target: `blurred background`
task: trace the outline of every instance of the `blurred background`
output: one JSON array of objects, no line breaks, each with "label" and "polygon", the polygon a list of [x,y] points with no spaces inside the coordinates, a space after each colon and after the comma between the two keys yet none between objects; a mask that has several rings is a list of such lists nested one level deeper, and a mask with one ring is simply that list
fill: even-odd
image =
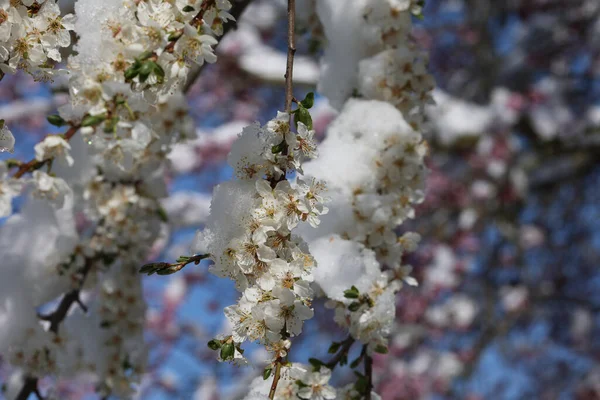
[{"label": "blurred background", "polygon": [[[419,232],[424,240],[411,259],[420,287],[403,289],[398,296],[397,317],[389,354],[375,356],[376,391],[386,400],[423,399],[566,399],[587,400],[600,399],[600,34],[600,0],[426,0],[423,20],[418,22],[412,35],[430,54],[430,71],[436,79],[435,106],[430,106],[425,135],[430,145],[428,194],[415,219],[401,229]],[[218,47],[219,61],[203,69],[187,95],[198,129],[198,139],[175,148],[168,177],[170,197],[163,202],[171,225],[151,257],[168,261],[188,252],[191,241],[208,214],[212,187],[233,175],[225,160],[230,144],[244,125],[256,120],[265,123],[284,105],[285,34],[284,1],[254,0]],[[147,312],[147,340],[150,350],[149,369],[138,394],[138,399],[242,399],[250,381],[261,373],[266,356],[259,347],[247,350],[257,367],[240,368],[218,363],[206,342],[227,329],[222,310],[238,296],[231,282],[208,274],[203,264],[168,277],[144,277]],[[0,84],[0,117],[7,121],[17,140],[15,159],[31,159],[35,142],[52,130],[44,117],[67,100],[64,81],[49,85],[34,83],[28,75],[6,76]],[[334,325],[332,313],[317,302],[319,310],[294,343],[293,361],[306,362],[309,357],[327,357],[328,346],[345,334]],[[295,96],[301,98],[316,87],[321,44],[308,21],[299,37]],[[60,382],[59,391],[63,399],[95,399],[93,388],[80,382]],[[312,114],[318,135],[323,137],[336,112],[319,98]],[[334,375],[339,385],[352,378],[342,369]],[[0,382],[6,377],[8,365],[0,364]]]}]

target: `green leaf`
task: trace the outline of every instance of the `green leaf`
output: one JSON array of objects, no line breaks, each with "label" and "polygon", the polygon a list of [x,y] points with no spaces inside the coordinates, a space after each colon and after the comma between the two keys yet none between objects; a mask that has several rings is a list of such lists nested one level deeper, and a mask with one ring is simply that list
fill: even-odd
[{"label": "green leaf", "polygon": [[339,349],[340,348],[342,343],[338,342],[333,342],[329,348],[328,352],[331,354],[335,354]]},{"label": "green leaf", "polygon": [[306,96],[304,100],[301,101],[301,104],[304,108],[309,109],[314,105],[314,94],[313,92],[309,92]]},{"label": "green leaf", "polygon": [[388,352],[389,351],[387,346],[380,344],[375,347],[374,351],[381,354],[387,354]]},{"label": "green leaf", "polygon": [[263,379],[266,380],[269,378],[272,372],[272,366],[267,366],[264,370],[263,375]]},{"label": "green leaf", "polygon": [[363,375],[361,375],[357,380],[354,386],[357,391],[362,394],[365,395],[368,388],[368,383],[367,378]]},{"label": "green leaf", "polygon": [[221,349],[220,356],[222,360],[233,360],[235,352],[235,348],[233,343],[226,343],[222,345]]},{"label": "green leaf", "polygon": [[322,365],[324,365],[324,363],[322,361],[315,358],[309,358],[309,363],[313,366],[313,370],[315,371],[319,371]]},{"label": "green leaf", "polygon": [[340,358],[339,365],[342,366],[347,364],[348,363],[348,359],[347,354],[343,354]]},{"label": "green leaf", "polygon": [[118,116],[110,119],[105,123],[104,130],[105,133],[113,133],[116,131],[116,127],[119,120],[119,118]]},{"label": "green leaf", "polygon": [[222,345],[220,341],[215,339],[213,339],[207,343],[208,347],[213,350],[218,350]]},{"label": "green leaf", "polygon": [[183,34],[183,31],[181,30],[177,30],[179,31],[175,31],[169,34],[168,39],[170,41],[175,41],[179,39]]},{"label": "green leaf", "polygon": [[15,159],[8,159],[4,161],[8,169],[16,167],[20,167],[23,163],[22,161]]},{"label": "green leaf", "polygon": [[0,129],[4,128],[5,122],[5,120],[4,119],[0,119]]},{"label": "green leaf", "polygon": [[151,73],[152,73],[154,68],[151,61],[149,61],[143,63],[139,71],[139,78],[140,82],[144,83],[148,78]]},{"label": "green leaf", "polygon": [[153,67],[153,71],[158,78],[158,82],[161,83],[164,81],[165,73],[164,69],[157,63],[155,62],[151,62]]},{"label": "green leaf", "polygon": [[362,360],[363,356],[361,355],[353,361],[352,362],[350,365],[351,368],[353,369],[359,366],[359,365]]},{"label": "green leaf", "polygon": [[193,6],[188,5],[186,6],[181,10],[184,12],[191,12],[195,10]]},{"label": "green leaf", "polygon": [[140,268],[139,272],[141,273],[145,273],[149,275],[151,275],[154,273],[159,273],[160,275],[160,271],[170,267],[172,265],[171,264],[164,262],[158,262],[156,263],[150,263],[146,264]]},{"label": "green leaf", "polygon": [[154,52],[149,50],[140,54],[136,59],[142,61],[144,61],[151,57],[154,53]]},{"label": "green leaf", "polygon": [[162,222],[168,222],[168,216],[166,211],[163,207],[159,207],[157,210],[157,213]]},{"label": "green leaf", "polygon": [[353,312],[357,311],[360,308],[361,304],[362,303],[356,302],[352,302],[348,307],[349,310]]},{"label": "green leaf", "polygon": [[345,298],[356,299],[358,298],[360,294],[358,289],[354,286],[352,286],[351,289],[349,289],[344,291],[344,296]]},{"label": "green leaf", "polygon": [[110,265],[117,259],[117,255],[114,253],[103,253],[101,256],[102,261],[106,267]]},{"label": "green leaf", "polygon": [[67,125],[67,123],[60,115],[54,114],[56,115],[49,115],[47,118],[48,122],[53,125],[59,127],[66,125]]},{"label": "green leaf", "polygon": [[272,153],[274,154],[281,153],[284,149],[286,144],[285,140],[280,143],[276,145],[272,146]]},{"label": "green leaf", "polygon": [[140,67],[132,66],[133,67],[129,67],[124,73],[125,81],[128,82],[135,78],[139,73],[139,71]]},{"label": "green leaf", "polygon": [[106,120],[106,116],[105,114],[101,114],[99,115],[88,115],[83,118],[81,125],[83,127],[95,126],[100,124],[101,123]]},{"label": "green leaf", "polygon": [[296,113],[295,120],[296,130],[299,122],[301,122],[310,130],[312,130],[313,126],[312,118],[309,111],[305,108],[302,106],[300,106]]}]

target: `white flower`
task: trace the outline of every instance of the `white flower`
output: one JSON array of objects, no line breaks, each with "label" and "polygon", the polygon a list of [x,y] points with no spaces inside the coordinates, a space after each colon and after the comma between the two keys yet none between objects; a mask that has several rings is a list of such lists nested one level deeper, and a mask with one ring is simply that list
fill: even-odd
[{"label": "white flower", "polygon": [[74,160],[70,154],[71,146],[65,139],[57,135],[49,135],[42,141],[35,145],[34,149],[36,156],[36,160],[43,161],[56,158],[60,160],[64,160],[69,166],[73,166]]},{"label": "white flower", "polygon": [[304,385],[298,391],[298,397],[307,400],[329,400],[337,398],[335,389],[328,384],[331,377],[331,371],[323,366],[318,372],[307,372],[301,380]]},{"label": "white flower", "polygon": [[317,157],[318,153],[316,143],[314,138],[315,132],[314,130],[309,130],[302,122],[298,122],[298,133],[295,135],[289,135],[288,137],[290,138],[288,144],[291,149],[296,153],[301,155],[306,158],[312,159]]},{"label": "white flower", "polygon": [[297,226],[298,223],[303,214],[308,214],[308,209],[304,203],[299,197],[299,193],[290,185],[289,181],[285,180],[278,183],[275,189],[275,193],[277,200],[281,203],[284,210],[284,216],[283,220],[286,227],[290,230]]},{"label": "white flower", "polygon": [[[10,38],[11,29],[13,24],[17,24],[21,22],[21,18],[16,8],[12,7],[9,0],[0,0],[0,43],[4,42],[8,42]],[[7,57],[2,57],[2,52],[0,52],[0,61],[4,61]]]},{"label": "white flower", "polygon": [[398,241],[406,252],[414,252],[416,249],[422,237],[417,233],[413,232],[407,232],[401,236]]},{"label": "white flower", "polygon": [[65,196],[69,194],[71,190],[67,183],[62,179],[53,177],[42,171],[37,170],[32,173],[34,180],[35,188],[33,192],[33,196],[42,199],[47,199],[58,208],[60,208],[64,205]]},{"label": "white flower", "polygon": [[285,327],[288,334],[295,336],[301,333],[303,321],[312,318],[314,313],[313,310],[297,299],[292,291],[286,288],[276,287],[273,290],[273,294],[277,299],[269,302],[269,306],[266,310],[266,323],[272,331],[279,332]]},{"label": "white flower", "polygon": [[190,61],[202,66],[205,61],[209,63],[214,63],[217,58],[211,46],[215,45],[219,42],[214,37],[204,34],[199,34],[196,28],[188,24],[185,23],[183,36],[178,40],[175,46],[175,51]]}]

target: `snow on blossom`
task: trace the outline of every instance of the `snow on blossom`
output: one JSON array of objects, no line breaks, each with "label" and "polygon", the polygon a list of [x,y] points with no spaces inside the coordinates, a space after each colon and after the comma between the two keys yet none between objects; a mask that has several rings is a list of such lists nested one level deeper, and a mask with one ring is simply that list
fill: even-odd
[{"label": "snow on blossom", "polygon": [[354,1],[350,4],[333,0],[322,0],[317,3],[317,14],[322,22],[325,36],[330,44],[326,49],[321,62],[321,73],[317,90],[327,97],[334,108],[340,109],[347,98],[351,96],[357,83],[358,63],[361,59],[369,54],[370,50],[362,35],[364,23],[362,14],[365,6],[368,2],[364,0]]},{"label": "snow on blossom", "polygon": [[[414,214],[413,206],[423,201],[425,172],[424,158],[427,153],[427,146],[421,135],[408,124],[399,110],[391,104],[381,101],[350,99],[330,126],[326,138],[320,147],[320,158],[305,164],[306,175],[325,181],[327,189],[322,194],[332,199],[328,205],[331,210],[316,229],[299,228],[299,232],[307,241],[318,266],[315,272],[315,279],[335,310],[335,319],[338,324],[349,329],[352,336],[368,346],[369,353],[386,344],[395,317],[395,293],[405,284],[416,285],[416,280],[409,275],[412,267],[401,264],[402,254],[415,251],[420,236],[409,231],[398,237],[396,228]],[[350,289],[356,291],[349,298],[346,291]]]},{"label": "snow on blossom", "polygon": [[43,161],[56,158],[60,161],[66,162],[67,166],[72,166],[74,162],[73,158],[70,154],[71,146],[66,140],[58,135],[50,135],[34,146],[37,161]]},{"label": "snow on blossom", "polygon": [[5,120],[0,120],[0,152],[6,152],[13,153],[14,151],[15,139],[12,133],[8,128],[4,121]]},{"label": "snow on blossom", "polygon": [[[225,313],[232,326],[232,338],[237,353],[241,343],[247,340],[263,343],[272,351],[279,355],[279,343],[301,333],[303,321],[314,316],[310,305],[312,294],[308,284],[313,280],[312,272],[315,263],[305,242],[293,232],[297,226],[306,222],[317,227],[321,215],[328,213],[322,202],[326,200],[319,195],[320,185],[314,180],[312,185],[307,185],[301,180],[291,182],[285,179],[285,174],[294,168],[299,174],[302,159],[315,155],[314,132],[299,124],[297,134],[291,131],[288,113],[280,113],[263,127],[257,123],[244,128],[233,145],[228,160],[238,179],[219,184],[214,190],[210,213],[204,230],[198,232],[193,251],[199,254],[209,254],[214,263],[209,270],[220,277],[231,277],[242,294],[238,303],[225,309]],[[298,149],[310,149],[310,151],[294,151]]]}]

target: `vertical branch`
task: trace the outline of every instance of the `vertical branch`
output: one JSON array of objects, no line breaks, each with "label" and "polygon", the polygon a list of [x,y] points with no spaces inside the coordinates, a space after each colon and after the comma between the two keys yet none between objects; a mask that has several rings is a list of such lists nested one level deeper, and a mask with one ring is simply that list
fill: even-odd
[{"label": "vertical branch", "polygon": [[293,70],[294,56],[296,51],[295,40],[295,0],[288,0],[288,9],[287,13],[288,21],[288,30],[287,34],[288,38],[288,44],[287,61],[285,77],[286,81],[285,88],[286,97],[285,102],[285,111],[289,113],[291,112],[291,108],[293,96]]},{"label": "vertical branch", "polygon": [[269,399],[273,400],[275,396],[275,394],[277,387],[281,374],[281,369],[282,361],[278,359],[276,362],[275,372],[274,377],[269,393]]},{"label": "vertical branch", "polygon": [[364,369],[365,374],[367,382],[365,394],[365,400],[371,400],[372,396],[371,395],[373,388],[373,383],[372,379],[373,371],[373,361],[372,357],[366,354],[366,345],[363,350],[365,354]]},{"label": "vertical branch", "polygon": [[[291,110],[293,95],[293,69],[294,57],[296,49],[295,42],[295,0],[288,0],[288,8],[287,12],[288,24],[287,38],[288,42],[288,47],[286,69],[285,78],[286,82],[285,87],[285,111],[290,114],[290,126],[291,124]],[[274,399],[277,387],[281,374],[281,368],[284,361],[280,357],[275,362],[275,372],[272,384],[269,393],[269,399],[273,400]],[[285,173],[283,176],[285,180]]]}]

